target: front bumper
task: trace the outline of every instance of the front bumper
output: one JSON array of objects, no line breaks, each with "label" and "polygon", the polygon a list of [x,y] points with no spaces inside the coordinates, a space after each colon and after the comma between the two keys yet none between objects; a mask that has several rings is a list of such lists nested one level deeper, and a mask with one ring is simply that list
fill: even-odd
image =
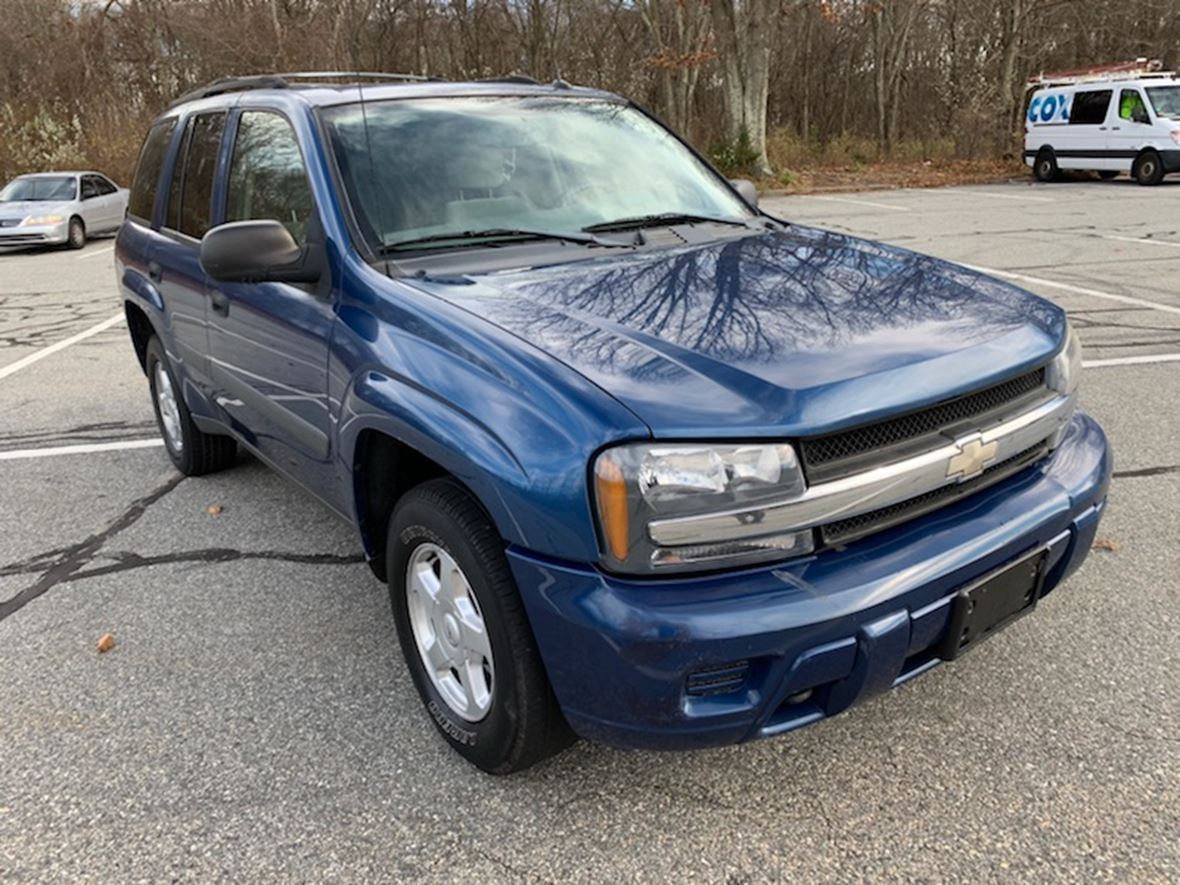
[{"label": "front bumper", "polygon": [[[1079,412],[1069,423],[1060,447],[1049,457],[1001,483],[913,521],[849,545],[777,566],[694,578],[643,582],[607,575],[595,569],[550,561],[513,548],[508,555],[554,689],[569,723],[583,737],[625,747],[684,749],[729,744],[784,732],[822,719],[940,664],[934,651],[947,630],[953,596],[961,587],[1036,548],[1048,549],[1042,598],[1080,565],[1091,545],[1103,509],[1112,460],[1102,430],[1094,420]],[[695,687],[734,683],[730,691],[689,692],[690,675]]]},{"label": "front bumper", "polygon": [[7,246],[56,245],[65,244],[68,240],[68,222],[62,222],[54,225],[36,226],[23,225],[10,227],[0,227],[0,247]]}]

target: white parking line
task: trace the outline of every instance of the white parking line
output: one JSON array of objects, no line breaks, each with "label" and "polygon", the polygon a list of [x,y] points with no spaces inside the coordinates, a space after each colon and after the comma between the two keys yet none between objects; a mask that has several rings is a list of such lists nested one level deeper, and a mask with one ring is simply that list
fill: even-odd
[{"label": "white parking line", "polygon": [[1180,354],[1157,354],[1092,360],[1083,361],[1083,368],[1098,368],[1176,362],[1180,362]]},{"label": "white parking line", "polygon": [[1147,238],[1139,238],[1114,235],[1098,235],[1104,239],[1132,243],[1152,245],[1175,248],[1180,248],[1180,242]]},{"label": "white parking line", "polygon": [[1077,294],[1149,308],[1173,314],[1180,315],[1180,307],[1134,297],[1105,292],[1014,272],[969,265],[962,265],[980,273],[1030,284],[1055,288]]},{"label": "white parking line", "polygon": [[1025,202],[1036,202],[1053,203],[1057,201],[1052,198],[1027,195],[1005,194],[971,190],[969,191],[960,191],[954,192],[968,195],[999,199],[1014,200]]},{"label": "white parking line", "polygon": [[75,256],[75,260],[86,259],[109,254],[114,251],[114,245],[110,245],[110,246],[91,251]]},{"label": "white parking line", "polygon": [[74,344],[100,333],[124,320],[124,314],[120,312],[114,316],[77,334],[45,347],[10,364],[0,367],[0,381],[37,362]]},{"label": "white parking line", "polygon": [[77,445],[0,451],[0,461],[95,453],[132,449],[154,448],[164,445],[162,438],[153,438],[106,443],[84,444]]},{"label": "white parking line", "polygon": [[866,206],[894,211],[905,212],[912,211],[907,207],[857,199],[826,196],[806,195],[805,198],[824,201]]}]

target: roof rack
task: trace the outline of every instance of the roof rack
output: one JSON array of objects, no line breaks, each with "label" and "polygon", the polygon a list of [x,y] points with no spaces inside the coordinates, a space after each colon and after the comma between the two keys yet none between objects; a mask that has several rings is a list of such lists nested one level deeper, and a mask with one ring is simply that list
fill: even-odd
[{"label": "roof rack", "polygon": [[282,89],[334,80],[389,82],[437,82],[444,78],[432,76],[403,73],[356,71],[317,71],[313,72],[287,72],[275,74],[251,75],[221,78],[184,94],[173,101],[169,107],[195,100],[229,93],[262,89]]},{"label": "roof rack", "polygon": [[1162,79],[1174,77],[1174,72],[1164,71],[1162,61],[1158,59],[1139,58],[1132,61],[1051,72],[1042,72],[1029,78],[1028,88],[1071,85],[1078,83],[1127,79]]}]

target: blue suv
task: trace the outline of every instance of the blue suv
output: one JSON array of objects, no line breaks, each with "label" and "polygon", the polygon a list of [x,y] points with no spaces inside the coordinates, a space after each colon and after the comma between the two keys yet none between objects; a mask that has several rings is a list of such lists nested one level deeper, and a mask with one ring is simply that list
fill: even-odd
[{"label": "blue suv", "polygon": [[499,774],[526,768],[579,736],[627,747],[698,748],[775,735],[819,720],[957,657],[1035,606],[1084,561],[1103,510],[1112,464],[1102,429],[1076,406],[1081,351],[1061,309],[1013,286],[928,256],[778,220],[760,211],[751,185],[728,181],[679,138],[634,104],[602,91],[521,80],[450,83],[393,75],[350,78],[287,74],[220,81],[179,100],[149,129],[117,246],[117,274],[136,355],[147,376],[167,454],[184,475],[232,466],[239,446],[306,489],[357,530],[373,572],[388,585],[402,653],[429,714],[446,741],[478,767]]}]

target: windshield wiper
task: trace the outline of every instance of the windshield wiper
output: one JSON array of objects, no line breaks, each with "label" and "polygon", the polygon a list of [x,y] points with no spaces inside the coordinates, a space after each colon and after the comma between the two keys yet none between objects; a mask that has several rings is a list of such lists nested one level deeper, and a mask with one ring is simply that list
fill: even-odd
[{"label": "windshield wiper", "polygon": [[469,245],[472,241],[485,240],[491,241],[506,240],[514,240],[519,241],[548,239],[581,244],[614,247],[629,246],[630,244],[604,239],[587,232],[572,232],[501,228],[441,233],[399,241],[383,245],[380,249],[381,254],[420,248],[448,248]]},{"label": "windshield wiper", "polygon": [[743,227],[751,227],[750,220],[730,217],[718,217],[675,212],[669,212],[629,217],[597,223],[581,228],[585,232],[601,232],[631,230],[676,224],[713,223]]}]

